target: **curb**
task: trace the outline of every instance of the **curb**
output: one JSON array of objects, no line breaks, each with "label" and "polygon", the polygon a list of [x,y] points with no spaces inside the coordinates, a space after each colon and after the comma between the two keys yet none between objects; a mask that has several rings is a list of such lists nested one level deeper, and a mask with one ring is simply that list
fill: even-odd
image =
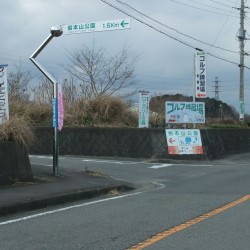
[{"label": "curb", "polygon": [[95,198],[102,195],[106,195],[112,191],[115,190],[119,192],[124,192],[134,190],[134,187],[129,186],[125,185],[118,185],[116,186],[112,186],[104,188],[99,188],[91,190],[80,190],[76,192],[72,192],[60,194],[48,195],[47,197],[43,198],[33,199],[26,201],[9,204],[4,205],[0,207],[0,217],[13,214],[20,212],[36,210],[36,209],[40,209],[52,206],[61,205],[69,202],[73,202],[86,199]]}]

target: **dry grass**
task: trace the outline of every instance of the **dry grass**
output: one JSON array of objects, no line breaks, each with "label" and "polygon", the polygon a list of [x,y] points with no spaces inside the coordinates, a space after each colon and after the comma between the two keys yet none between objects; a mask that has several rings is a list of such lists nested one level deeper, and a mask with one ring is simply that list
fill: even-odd
[{"label": "dry grass", "polygon": [[12,117],[11,119],[4,122],[0,127],[0,140],[5,141],[14,141],[19,143],[27,147],[29,145],[34,141],[34,136],[33,132],[24,118]]},{"label": "dry grass", "polygon": [[[129,105],[125,101],[120,98],[106,95],[101,95],[94,99],[88,100],[80,99],[82,100],[76,100],[70,107],[65,104],[64,123],[65,126],[73,126],[96,127],[137,127],[138,123],[138,115],[133,113],[129,108]],[[23,117],[27,121],[33,126],[52,126],[52,104],[39,104],[35,102],[28,102],[24,103],[18,102],[10,102],[10,112],[11,116]]]}]

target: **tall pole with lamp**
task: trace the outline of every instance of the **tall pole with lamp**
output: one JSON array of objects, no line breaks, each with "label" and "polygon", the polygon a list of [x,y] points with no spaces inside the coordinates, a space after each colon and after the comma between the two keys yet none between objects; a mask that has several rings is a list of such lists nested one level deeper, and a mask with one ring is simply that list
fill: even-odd
[{"label": "tall pole with lamp", "polygon": [[37,62],[36,58],[48,44],[54,37],[58,37],[62,35],[63,33],[62,26],[58,25],[51,27],[50,33],[51,33],[46,39],[30,57],[30,59],[34,64],[47,78],[53,85],[53,108],[54,112],[53,125],[54,129],[53,148],[53,175],[56,176],[58,175],[58,141],[59,137],[58,128],[58,119],[57,115],[58,107],[58,85],[57,81],[53,78],[51,74],[47,72],[47,70],[41,65]]}]

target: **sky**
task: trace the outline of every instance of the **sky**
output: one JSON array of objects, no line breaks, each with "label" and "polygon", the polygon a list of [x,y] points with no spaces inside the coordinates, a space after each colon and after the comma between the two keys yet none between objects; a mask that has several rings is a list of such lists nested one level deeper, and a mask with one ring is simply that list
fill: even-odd
[{"label": "sky", "polygon": [[[207,91],[208,97],[215,98],[215,77],[219,78],[219,99],[239,110],[239,43],[237,37],[240,24],[240,16],[239,12],[240,0],[129,0],[104,0],[126,13],[124,13],[99,0],[1,0],[0,16],[1,24],[0,29],[1,33],[0,64],[8,64],[8,72],[15,71],[15,66],[21,62],[24,69],[33,72],[38,79],[40,74],[28,58],[50,34],[50,28],[55,25],[65,25],[78,23],[99,22],[107,20],[126,19],[130,17],[131,29],[66,35],[53,39],[42,52],[37,59],[60,83],[65,77],[65,72],[61,65],[67,63],[67,53],[77,50],[83,45],[91,47],[94,41],[96,47],[101,47],[106,49],[107,54],[113,55],[121,51],[124,46],[128,46],[131,54],[139,54],[140,58],[136,67],[136,89],[150,91],[150,95],[165,94],[181,94],[193,96],[194,92],[194,60],[195,48],[201,49],[209,53],[207,57]],[[245,68],[244,80],[245,100],[245,111],[250,114],[250,69]],[[250,39],[250,11],[246,15],[245,21],[246,37]],[[245,40],[245,51],[250,52],[250,41]],[[250,58],[245,56],[245,65],[250,68]],[[250,6],[250,1],[245,1],[246,6]]]}]

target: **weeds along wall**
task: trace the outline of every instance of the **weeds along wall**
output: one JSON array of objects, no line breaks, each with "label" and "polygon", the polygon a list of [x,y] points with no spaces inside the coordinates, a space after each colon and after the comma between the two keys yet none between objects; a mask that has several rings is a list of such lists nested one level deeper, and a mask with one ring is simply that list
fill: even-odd
[{"label": "weeds along wall", "polygon": [[[172,159],[197,159],[201,160],[206,159],[215,159],[223,157],[226,155],[238,153],[250,152],[250,129],[205,129],[201,130],[201,134],[204,151],[204,155],[169,155],[167,151],[167,143],[164,129],[150,129],[128,128],[88,128],[66,127],[59,134],[59,155],[95,156],[128,157],[135,158]],[[53,155],[53,128],[43,127],[34,127],[35,141],[29,148],[29,154]]]}]

